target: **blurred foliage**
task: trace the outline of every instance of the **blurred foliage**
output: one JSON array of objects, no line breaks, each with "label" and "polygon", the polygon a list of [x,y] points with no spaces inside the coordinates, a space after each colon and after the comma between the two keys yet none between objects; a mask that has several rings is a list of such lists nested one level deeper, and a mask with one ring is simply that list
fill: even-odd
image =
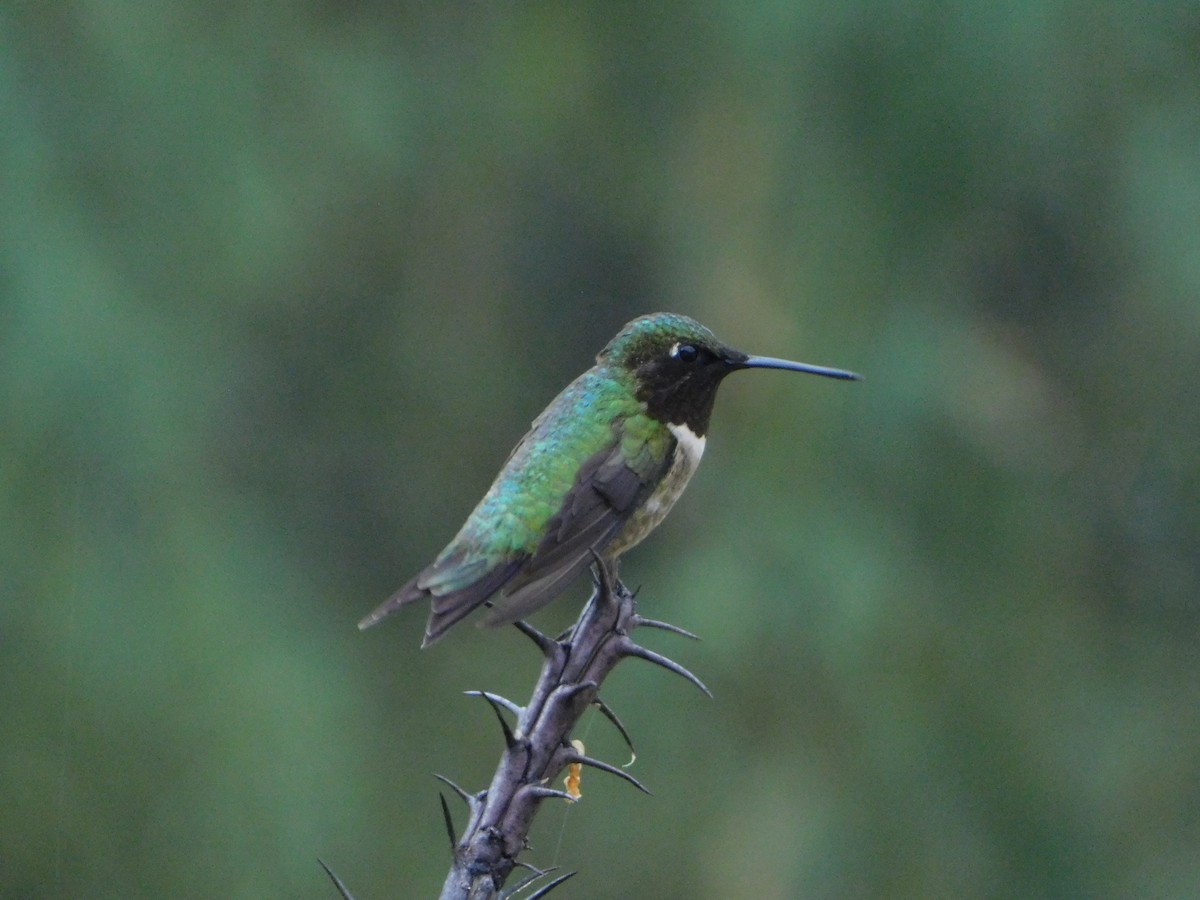
[{"label": "blurred foliage", "polygon": [[[0,897],[332,897],[318,854],[363,898],[434,895],[448,861],[432,771],[477,788],[489,779],[500,741],[488,711],[459,693],[484,687],[523,700],[538,664],[519,634],[469,629],[420,654],[420,610],[359,635],[353,623],[441,549],[533,416],[629,317],[658,308],[693,314],[738,347],[864,371],[860,386],[748,373],[723,387],[705,467],[668,525],[624,565],[649,612],[701,632],[705,644],[662,646],[710,683],[714,703],[645,664],[621,667],[605,692],[640,741],[635,773],[657,793],[649,799],[593,772],[575,809],[545,808],[529,860],[582,870],[560,894],[581,897],[1180,897],[1200,895],[1200,340],[1200,7],[1195,2],[550,4],[228,3],[84,0],[0,8],[0,659],[4,668]],[[622,762],[621,743],[603,721],[583,734],[590,750]],[[574,614],[573,599],[538,620],[554,628]]]}]

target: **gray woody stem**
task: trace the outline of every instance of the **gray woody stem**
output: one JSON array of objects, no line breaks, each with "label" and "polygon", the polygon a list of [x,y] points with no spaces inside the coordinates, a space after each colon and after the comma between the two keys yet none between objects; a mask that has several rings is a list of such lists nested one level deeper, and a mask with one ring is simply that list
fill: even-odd
[{"label": "gray woody stem", "polygon": [[[622,770],[578,753],[570,743],[571,732],[588,706],[597,702],[599,687],[611,670],[625,657],[643,658],[677,673],[708,693],[699,679],[674,662],[634,643],[629,634],[641,624],[691,636],[681,629],[637,616],[633,595],[596,560],[594,593],[573,627],[560,640],[552,640],[524,623],[516,623],[540,648],[546,659],[530,700],[524,708],[491,693],[472,692],[489,702],[500,721],[506,746],[489,789],[472,795],[443,778],[469,806],[469,821],[461,837],[456,840],[443,799],[454,857],[440,896],[444,900],[481,900],[495,897],[516,865],[538,806],[548,797],[570,800],[569,794],[549,786],[569,764],[578,763],[616,774],[646,793],[645,787]],[[513,729],[504,717],[505,711],[518,717]],[[547,885],[534,896],[541,896],[554,885]]]}]

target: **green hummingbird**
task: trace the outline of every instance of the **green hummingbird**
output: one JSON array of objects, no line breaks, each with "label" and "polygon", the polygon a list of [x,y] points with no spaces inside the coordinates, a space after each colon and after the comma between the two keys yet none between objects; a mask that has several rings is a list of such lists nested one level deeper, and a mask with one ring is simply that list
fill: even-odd
[{"label": "green hummingbird", "polygon": [[861,377],[848,371],[747,354],[723,344],[709,329],[687,316],[659,312],[633,319],[602,349],[593,367],[570,383],[535,420],[461,530],[435,560],[358,624],[365,630],[399,608],[424,599],[433,602],[422,647],[439,640],[449,628],[489,600],[492,607],[482,624],[493,626],[514,622],[556,599],[599,556],[610,566],[662,522],[700,463],[718,385],[728,375],[741,369],[772,368],[854,380]]}]

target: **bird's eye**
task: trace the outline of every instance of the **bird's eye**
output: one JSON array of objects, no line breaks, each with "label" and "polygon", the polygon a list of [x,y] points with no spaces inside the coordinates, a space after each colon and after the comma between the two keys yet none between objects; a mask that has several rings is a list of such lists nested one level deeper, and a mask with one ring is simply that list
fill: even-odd
[{"label": "bird's eye", "polygon": [[699,357],[699,352],[697,348],[690,344],[677,344],[674,349],[673,355],[682,362],[689,363],[694,361]]}]

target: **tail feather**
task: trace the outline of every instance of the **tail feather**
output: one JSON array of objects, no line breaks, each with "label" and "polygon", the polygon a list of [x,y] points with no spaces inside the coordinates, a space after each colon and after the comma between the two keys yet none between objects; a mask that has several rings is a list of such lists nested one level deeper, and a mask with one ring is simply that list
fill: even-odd
[{"label": "tail feather", "polygon": [[429,592],[417,586],[418,576],[407,583],[368,615],[359,622],[357,626],[361,631],[371,627],[384,618],[402,607],[429,597]]},{"label": "tail feather", "polygon": [[448,629],[482,605],[514,576],[523,563],[522,558],[505,565],[497,566],[474,583],[460,590],[432,597],[432,606],[422,647],[427,647],[441,638]]},{"label": "tail feather", "polygon": [[510,624],[546,606],[562,594],[567,588],[590,564],[593,558],[589,555],[579,558],[540,575],[532,580],[510,588],[506,595],[499,599],[480,623],[480,627],[495,627]]}]

